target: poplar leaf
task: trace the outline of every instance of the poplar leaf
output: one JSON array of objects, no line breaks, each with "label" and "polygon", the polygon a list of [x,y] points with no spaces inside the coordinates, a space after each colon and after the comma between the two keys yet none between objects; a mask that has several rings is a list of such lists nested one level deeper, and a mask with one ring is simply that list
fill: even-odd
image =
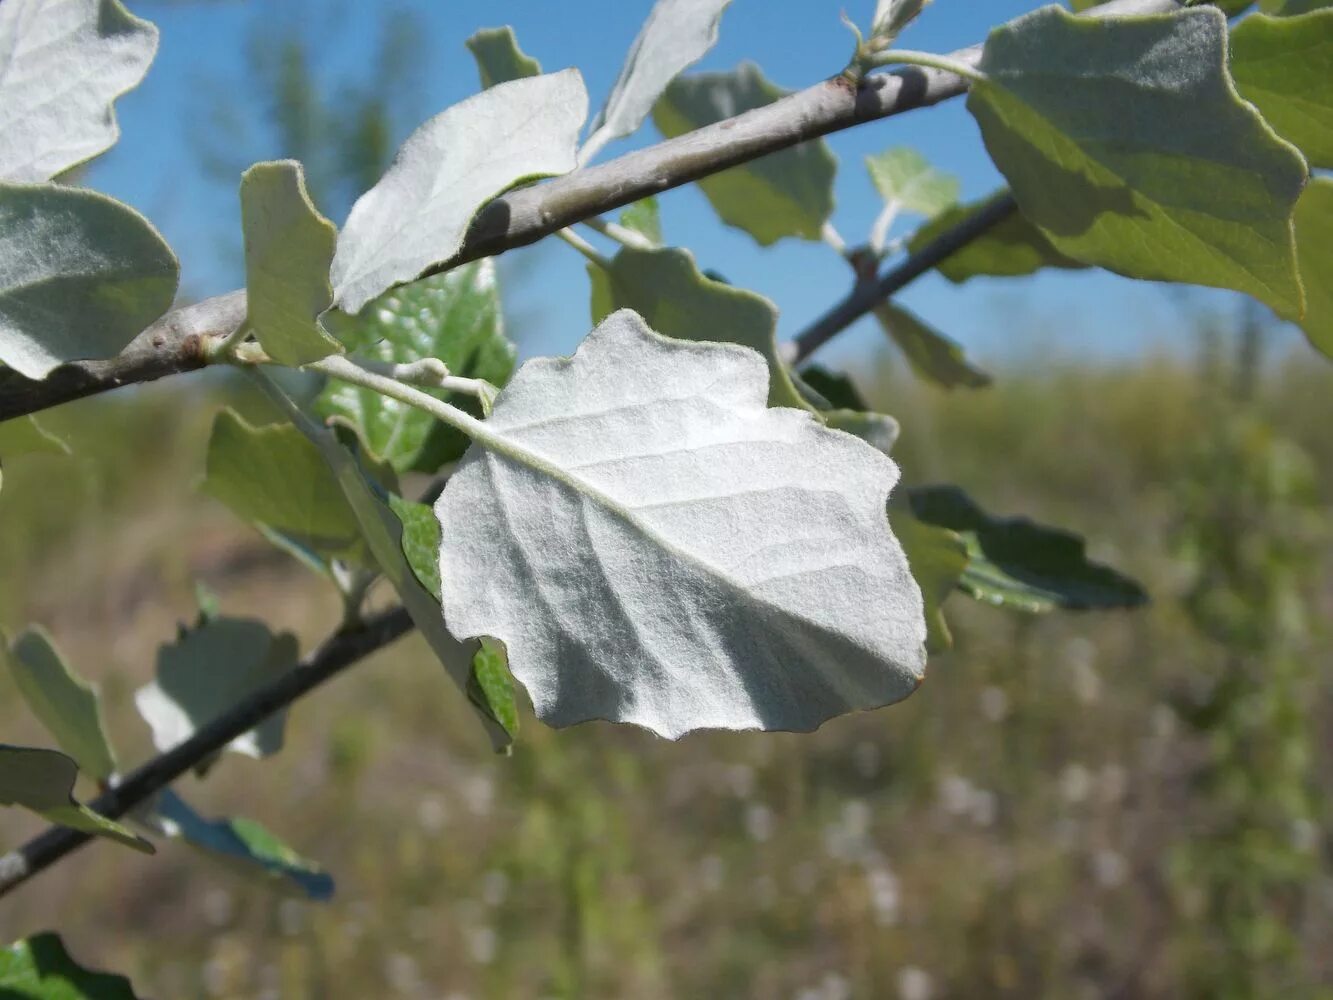
[{"label": "poplar leaf", "polygon": [[886,301],[874,307],[874,314],[882,329],[900,348],[917,374],[945,388],[965,387],[980,388],[991,384],[991,377],[970,363],[960,345],[936,331],[909,310]]},{"label": "poplar leaf", "polygon": [[900,426],[897,420],[891,416],[873,412],[839,409],[824,411],[822,416],[829,427],[854,435],[886,454],[890,454],[900,434]]},{"label": "poplar leaf", "polygon": [[41,183],[110,148],[120,136],[112,102],[141,81],[157,50],[158,31],[151,23],[132,16],[118,0],[8,0],[0,5],[0,180]]},{"label": "poplar leaf", "polygon": [[[959,284],[977,276],[1013,277],[1030,275],[1043,268],[1082,269],[1088,266],[1059,252],[1045,235],[1020,212],[1014,212],[938,264],[936,269],[950,281]],[[989,199],[950,207],[919,228],[908,242],[908,251],[914,253],[983,208]]]},{"label": "poplar leaf", "polygon": [[475,214],[488,201],[521,181],[565,173],[575,167],[578,134],[587,114],[587,97],[581,76],[573,69],[499,84],[448,108],[421,126],[407,139],[382,179],[356,202],[339,237],[331,271],[337,305],[352,314],[391,286],[414,279],[430,267],[454,257]]},{"label": "poplar leaf", "polygon": [[[1301,197],[1295,214],[1298,256],[1301,272],[1307,291],[1306,312],[1298,322],[1313,345],[1329,357],[1333,359],[1333,179],[1321,177],[1312,180]],[[1296,320],[1293,315],[1285,318]]]},{"label": "poplar leaf", "polygon": [[[154,746],[163,753],[173,748],[241,700],[296,665],[298,653],[297,639],[289,633],[272,633],[262,621],[219,617],[187,631],[175,642],[159,648],[155,680],[135,693],[136,708],[152,730]],[[287,713],[285,709],[271,715],[253,729],[231,741],[225,749],[257,759],[269,756],[281,749]]]},{"label": "poplar leaf", "polygon": [[0,952],[0,992],[9,1000],[136,1000],[136,995],[129,980],[122,976],[88,970],[79,965],[68,953],[59,935],[46,931],[21,940]]},{"label": "poplar leaf", "polygon": [[658,247],[664,243],[658,201],[653,195],[630,204],[619,215],[619,223],[626,228],[638,233]]},{"label": "poplar leaf", "polygon": [[1260,7],[1267,13],[1285,17],[1296,16],[1328,8],[1333,5],[1333,0],[1260,0]]},{"label": "poplar leaf", "polygon": [[927,631],[926,648],[929,653],[941,653],[952,647],[953,640],[943,613],[943,605],[958,584],[969,563],[968,550],[962,538],[953,531],[923,522],[914,515],[908,505],[891,503],[888,510],[891,524],[904,549],[912,573],[922,591]]},{"label": "poplar leaf", "polygon": [[1231,33],[1231,74],[1242,97],[1254,103],[1277,132],[1300,148],[1312,167],[1333,168],[1333,8],[1294,17],[1277,18],[1259,14],[1244,19]]},{"label": "poplar leaf", "polygon": [[107,781],[116,770],[115,756],[106,734],[98,697],[94,687],[69,667],[44,630],[31,626],[8,645],[0,633],[0,648],[23,699],[59,745],[76,763],[78,768],[98,781]]},{"label": "poplar leaf", "polygon": [[[699,180],[698,185],[723,222],[747,232],[764,247],[789,236],[817,241],[834,208],[834,183],[837,167],[836,159],[823,139],[815,139]],[[769,104],[789,93],[766,79],[756,65],[745,62],[733,72],[696,75],[674,81],[653,108],[654,123],[665,136],[673,137]]]},{"label": "poplar leaf", "polygon": [[336,238],[336,228],[316,210],[306,189],[302,165],[294,160],[259,163],[243,172],[240,190],[242,224],[244,233],[248,322],[266,353],[279,363],[296,368],[340,351],[340,344],[321,329],[317,319],[333,303],[329,274]]},{"label": "poplar leaf", "polygon": [[230,409],[217,413],[208,445],[205,476],[200,490],[225,504],[241,519],[319,555],[374,567],[375,563],[362,538],[359,523],[318,450],[297,429],[285,423],[257,427],[251,425]]},{"label": "poplar leaf", "polygon": [[769,405],[812,409],[793,383],[778,352],[776,337],[777,310],[772,302],[760,295],[702,275],[689,251],[676,248],[649,250],[624,248],[614,257],[608,270],[590,263],[588,269],[592,287],[591,317],[595,325],[618,309],[633,309],[658,333],[675,339],[737,343],[759,352],[769,365]]},{"label": "poplar leaf", "polygon": [[444,619],[459,637],[490,636],[504,643],[513,675],[527,688],[539,717],[557,727],[597,718],[634,723],[671,738],[699,728],[811,730],[835,715],[897,701],[912,693],[923,678],[925,629],[920,594],[886,519],[885,503],[898,471],[891,459],[852,436],[823,426],[808,412],[767,408],[768,372],[761,356],[737,345],[687,342],[657,335],[634,313],[622,310],[601,323],[569,359],[540,359],[524,364],[503,392],[435,506],[443,528],[440,558]]},{"label": "poplar leaf", "polygon": [[[355,356],[390,363],[409,363],[428,356],[442,360],[453,375],[482,379],[500,387],[509,379],[515,363],[516,349],[506,336],[494,261],[486,258],[387,292],[353,318],[331,313],[328,326]],[[356,428],[368,450],[400,472],[415,471],[433,473],[447,462],[460,458],[468,443],[464,436],[415,407],[331,378],[313,405],[319,416],[340,418]],[[437,390],[427,391],[480,417],[480,407],[473,398]]]},{"label": "poplar leaf", "polygon": [[303,857],[257,822],[242,817],[225,819],[205,819],[172,790],[168,788],[160,792],[150,809],[144,810],[136,817],[142,824],[162,836],[180,840],[224,864],[241,875],[257,879],[280,890],[319,901],[331,899],[335,891],[334,879],[317,864]]},{"label": "poplar leaf", "polygon": [[800,370],[800,376],[804,383],[825,398],[833,408],[856,411],[867,411],[869,406],[850,377],[844,374],[831,371],[817,364],[809,364]]},{"label": "poplar leaf", "polygon": [[[326,428],[320,427],[294,407],[290,413],[296,427],[317,448],[336,480],[356,518],[366,544],[384,575],[394,588],[413,621],[455,684],[466,694],[471,676],[473,658],[479,647],[475,641],[456,640],[440,619],[438,600],[423,583],[408,558],[404,522],[391,510],[390,502],[368,479],[359,459]],[[512,736],[484,707],[478,714],[496,751],[504,751],[512,742]]]},{"label": "poplar leaf", "polygon": [[482,88],[487,89],[497,84],[541,74],[540,62],[521,51],[511,26],[479,30],[466,40],[466,45],[476,61]]},{"label": "poplar leaf", "polygon": [[629,135],[638,129],[671,81],[684,70],[699,60],[716,43],[721,15],[732,0],[657,0],[629,51],[620,73],[605,104],[593,121],[591,134],[579,156],[584,162],[609,141]]},{"label": "poplar leaf", "polygon": [[1115,570],[1087,559],[1084,540],[1069,531],[1037,524],[1025,518],[1001,518],[988,515],[957,486],[919,487],[907,491],[912,514],[921,521],[957,533],[967,546],[968,564],[959,581],[960,588],[978,601],[1037,614],[1057,609],[1078,610],[1134,608],[1147,603],[1147,595],[1139,584]]},{"label": "poplar leaf", "polygon": [[67,361],[108,358],[120,352],[134,337],[170,307],[177,289],[178,265],[174,254],[149,222],[129,207],[93,191],[49,185],[0,185],[0,360],[29,378],[40,379]]},{"label": "poplar leaf", "polygon": [[92,835],[105,837],[144,853],[155,853],[151,844],[120,824],[95,812],[72,797],[79,769],[73,759],[58,751],[0,744],[0,805],[17,805],[36,813],[50,822]]},{"label": "poplar leaf", "polygon": [[956,177],[936,169],[916,150],[906,147],[897,147],[866,157],[867,167],[874,185],[886,204],[930,218],[949,208],[958,201],[960,185]]},{"label": "poplar leaf", "polygon": [[1296,267],[1291,215],[1308,173],[1298,151],[1275,135],[1254,108],[1239,98],[1227,74],[1227,19],[1216,9],[1194,8],[1170,14],[1094,20],[1050,5],[993,30],[979,66],[986,79],[974,83],[968,101],[993,160],[1006,177],[1024,214],[1042,229],[1060,253],[1136,278],[1187,282],[1244,291],[1282,311],[1300,313],[1303,295]]}]

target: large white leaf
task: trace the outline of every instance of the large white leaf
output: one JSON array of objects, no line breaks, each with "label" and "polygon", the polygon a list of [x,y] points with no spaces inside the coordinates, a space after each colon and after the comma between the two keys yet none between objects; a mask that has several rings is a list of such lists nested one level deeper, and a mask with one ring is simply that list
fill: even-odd
[{"label": "large white leaf", "polygon": [[575,167],[578,134],[587,116],[587,94],[579,72],[570,70],[500,83],[449,108],[420,126],[406,141],[382,179],[356,202],[339,237],[331,273],[337,305],[352,314],[392,285],[412,279],[456,253],[475,214],[483,204],[520,181],[567,172]]},{"label": "large white leaf", "polygon": [[720,18],[731,0],[657,0],[634,42],[606,103],[594,121],[592,133],[580,154],[581,161],[586,162],[609,141],[632,134],[642,124],[660,95],[677,75],[696,62],[716,43]]},{"label": "large white leaf", "polygon": [[119,135],[111,102],[140,82],[156,51],[158,37],[156,27],[129,14],[118,0],[5,0],[0,5],[0,179],[23,182],[44,181],[108,149]]},{"label": "large white leaf", "polygon": [[513,673],[527,688],[540,717],[556,726],[597,718],[631,722],[673,738],[695,728],[810,730],[839,713],[883,705],[908,696],[922,680],[925,632],[921,596],[887,522],[885,504],[898,472],[891,459],[853,436],[823,426],[808,412],[767,407],[768,371],[760,354],[735,345],[686,342],[655,335],[634,312],[623,310],[604,320],[570,359],[541,359],[525,364],[505,390],[435,507],[444,531],[440,557],[444,619],[459,638],[491,635],[506,643]]}]

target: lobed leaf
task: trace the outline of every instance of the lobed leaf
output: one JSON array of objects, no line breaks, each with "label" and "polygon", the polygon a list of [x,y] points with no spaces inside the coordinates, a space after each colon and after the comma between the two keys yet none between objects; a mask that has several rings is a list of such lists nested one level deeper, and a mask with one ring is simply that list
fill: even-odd
[{"label": "lobed leaf", "polygon": [[21,696],[59,745],[76,763],[78,768],[100,782],[107,782],[116,771],[115,755],[105,731],[98,695],[90,684],[69,667],[43,629],[30,626],[10,644],[0,635],[0,658],[6,659]]},{"label": "lobed leaf", "polygon": [[[291,633],[273,633],[259,620],[217,617],[183,633],[177,642],[163,645],[158,652],[155,680],[135,693],[136,708],[151,728],[154,746],[162,753],[174,748],[238,702],[296,665],[299,645]],[[285,709],[268,717],[255,728],[231,741],[225,749],[257,759],[272,755],[282,748],[286,714]]]},{"label": "lobed leaf", "polygon": [[1244,291],[1282,311],[1300,313],[1303,304],[1290,217],[1308,174],[1299,152],[1274,134],[1252,106],[1240,100],[1227,75],[1227,19],[1216,9],[1194,8],[1169,14],[1093,20],[1049,6],[993,30],[979,66],[985,77],[974,84],[968,100],[991,156],[1009,182],[1024,214],[1040,227],[1061,253],[1132,277],[1193,283]]},{"label": "lobed leaf", "polygon": [[856,436],[885,454],[890,454],[900,435],[900,426],[897,420],[891,416],[878,413],[853,410],[835,409],[824,411],[822,415],[827,426]]},{"label": "lobed leaf", "polygon": [[229,408],[217,413],[209,442],[202,491],[225,504],[241,519],[257,526],[270,537],[279,536],[289,550],[307,549],[320,556],[343,559],[365,567],[376,565],[364,542],[357,519],[318,450],[295,428],[285,423],[254,427]]},{"label": "lobed leaf", "polygon": [[[978,276],[1015,277],[1031,274],[1045,267],[1065,269],[1082,269],[1088,266],[1059,252],[1041,231],[1019,212],[1015,212],[942,261],[937,268],[944,277],[957,284]],[[914,253],[983,208],[990,199],[962,205],[956,205],[942,212],[917,230],[908,243],[908,250]]]},{"label": "lobed leaf", "polygon": [[341,351],[340,344],[321,329],[317,318],[333,304],[329,273],[337,235],[334,225],[317,212],[307,192],[301,163],[291,160],[257,163],[242,174],[240,194],[246,270],[247,321],[267,354],[280,364],[297,367]]},{"label": "lobed leaf", "polygon": [[0,994],[9,1000],[136,1000],[136,995],[129,980],[122,976],[92,971],[80,966],[69,954],[58,934],[46,932],[28,937],[0,951]]},{"label": "lobed leaf", "polygon": [[638,724],[670,738],[698,728],[811,730],[832,716],[901,700],[918,687],[924,665],[922,599],[885,517],[885,502],[898,473],[893,461],[858,439],[820,425],[809,412],[767,408],[768,376],[762,356],[733,344],[696,343],[659,336],[628,309],[603,320],[570,359],[541,359],[525,364],[497,399],[491,417],[473,430],[474,443],[435,505],[444,530],[440,556],[444,619],[455,636],[490,636],[504,642],[514,675],[527,688],[539,716],[556,727],[599,718]]},{"label": "lobed leaf", "polygon": [[467,39],[465,43],[477,63],[482,88],[487,89],[500,83],[535,76],[542,72],[539,61],[521,52],[511,26],[504,27],[480,30]]},{"label": "lobed leaf", "polygon": [[421,126],[406,140],[383,178],[356,202],[338,239],[331,272],[337,305],[352,314],[393,285],[417,278],[427,269],[456,255],[474,215],[488,201],[521,181],[564,173],[575,167],[578,133],[587,115],[587,95],[577,70],[566,71],[502,83],[448,108]]},{"label": "lobed leaf", "polygon": [[914,488],[907,492],[912,514],[922,522],[957,533],[966,545],[969,561],[958,586],[976,600],[1037,614],[1055,609],[1080,610],[1133,608],[1147,603],[1147,595],[1138,583],[1110,568],[1088,560],[1083,539],[1065,530],[1043,526],[1024,518],[997,518],[986,513],[959,488],[948,486]]},{"label": "lobed leaf", "polygon": [[[369,480],[359,459],[327,429],[319,426],[293,407],[290,414],[298,432],[304,434],[318,450],[354,513],[366,544],[384,575],[394,588],[415,624],[460,691],[467,692],[478,643],[456,640],[440,619],[438,599],[427,589],[409,561],[407,553],[413,539],[405,540],[405,527],[384,496]],[[483,707],[478,714],[495,749],[503,752],[512,742],[512,735]],[[400,500],[399,509],[408,512]],[[418,526],[413,525],[414,537]]]},{"label": "lobed leaf", "polygon": [[988,386],[992,380],[989,375],[969,362],[961,346],[935,330],[910,311],[885,300],[874,308],[874,315],[883,330],[900,348],[917,374],[945,388],[965,387],[978,388]]},{"label": "lobed leaf", "polygon": [[6,0],[0,7],[0,181],[44,182],[111,147],[120,136],[112,102],[140,82],[156,52],[159,34],[153,25],[130,14],[118,0]]},{"label": "lobed leaf", "polygon": [[205,819],[168,787],[160,792],[150,809],[142,810],[138,817],[143,824],[162,836],[180,840],[227,865],[242,875],[259,879],[272,886],[319,901],[331,899],[335,890],[334,880],[321,866],[303,857],[257,822],[245,818]]},{"label": "lobed leaf", "polygon": [[580,154],[580,162],[585,162],[609,141],[632,134],[644,121],[661,95],[674,78],[701,58],[716,43],[721,15],[732,0],[656,0],[644,24],[630,49],[620,73],[605,104],[594,120],[589,138]]},{"label": "lobed leaf", "polygon": [[932,654],[943,652],[952,647],[953,640],[943,613],[943,604],[959,583],[969,564],[968,549],[963,539],[954,531],[924,522],[915,516],[908,504],[890,503],[889,508],[890,522],[902,545],[912,573],[922,592],[927,633],[926,650]]},{"label": "lobed leaf", "polygon": [[649,250],[624,248],[614,257],[608,270],[590,263],[588,269],[592,285],[591,310],[594,325],[619,309],[634,309],[657,333],[677,339],[741,344],[761,353],[769,366],[769,405],[813,409],[796,388],[778,352],[776,337],[777,308],[765,297],[701,275],[690,252],[676,248]]},{"label": "lobed leaf", "polygon": [[155,853],[152,845],[122,825],[97,813],[75,800],[72,793],[77,779],[78,769],[73,759],[58,751],[0,744],[0,805],[17,805],[36,813],[51,822],[92,835],[105,837],[144,853]]},{"label": "lobed leaf", "polygon": [[[1310,182],[1298,203],[1295,217],[1299,266],[1307,290],[1306,313],[1298,321],[1311,343],[1326,355],[1333,359],[1333,179],[1319,176]],[[1296,316],[1288,315],[1288,319],[1296,320]]]},{"label": "lobed leaf", "polygon": [[1242,97],[1254,104],[1278,133],[1298,146],[1312,167],[1333,168],[1333,69],[1333,9],[1326,9],[1296,17],[1277,18],[1259,14],[1244,19],[1231,33],[1231,74]]},{"label": "lobed leaf", "polygon": [[29,378],[40,379],[65,361],[108,358],[120,352],[138,333],[170,308],[177,287],[179,263],[161,236],[142,215],[115,200],[87,190],[47,185],[0,184],[0,360]]},{"label": "lobed leaf", "polygon": [[886,204],[931,218],[953,206],[958,200],[960,185],[957,177],[936,169],[917,151],[908,147],[897,147],[866,157],[866,164],[873,183]]},{"label": "lobed leaf", "polygon": [[[823,139],[815,139],[702,179],[696,182],[723,221],[748,233],[764,247],[788,235],[817,241],[834,208],[833,186],[837,168],[836,159]],[[766,79],[755,64],[744,63],[731,73],[702,74],[673,81],[652,109],[656,127],[669,138],[774,102],[789,93]]]},{"label": "lobed leaf", "polygon": [[[389,363],[407,363],[426,357],[442,359],[452,374],[503,385],[513,372],[516,350],[506,336],[494,261],[486,258],[387,292],[354,318],[331,313],[328,326],[357,357]],[[358,431],[367,449],[400,472],[415,471],[433,473],[446,463],[461,457],[468,443],[464,436],[420,410],[367,389],[330,379],[313,406],[323,418],[340,418]],[[430,389],[431,393],[480,416],[475,399]]]}]

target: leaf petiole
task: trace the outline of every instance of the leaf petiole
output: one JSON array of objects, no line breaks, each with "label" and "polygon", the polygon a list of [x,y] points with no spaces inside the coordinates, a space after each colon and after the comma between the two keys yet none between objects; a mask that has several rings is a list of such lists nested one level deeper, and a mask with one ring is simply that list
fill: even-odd
[{"label": "leaf petiole", "polygon": [[974,82],[984,82],[988,79],[986,75],[972,65],[945,55],[914,50],[902,49],[890,49],[883,52],[869,55],[867,61],[868,66],[875,67],[904,64],[924,67],[951,73]]}]

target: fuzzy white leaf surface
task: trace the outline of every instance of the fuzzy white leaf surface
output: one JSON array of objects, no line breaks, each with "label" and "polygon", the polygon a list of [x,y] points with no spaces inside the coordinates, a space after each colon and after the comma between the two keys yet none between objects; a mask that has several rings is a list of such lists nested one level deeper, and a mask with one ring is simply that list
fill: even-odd
[{"label": "fuzzy white leaf surface", "polygon": [[472,219],[484,204],[520,181],[565,173],[575,167],[579,131],[587,118],[587,95],[580,73],[574,69],[500,83],[449,108],[423,124],[406,140],[381,180],[356,202],[339,237],[331,271],[336,303],[351,314],[393,285],[412,280],[433,265],[449,259],[459,250]]},{"label": "fuzzy white leaf surface", "polygon": [[159,36],[154,25],[130,15],[118,0],[5,0],[0,5],[0,179],[28,183],[45,181],[113,146],[119,134],[111,102],[140,82],[155,54]]},{"label": "fuzzy white leaf surface", "polygon": [[696,62],[716,44],[721,15],[732,0],[657,0],[630,49],[620,73],[604,106],[594,121],[593,131],[580,155],[580,161],[586,162],[609,141],[629,135],[638,129],[666,88],[677,75]]},{"label": "fuzzy white leaf surface", "polygon": [[602,321],[570,359],[537,359],[524,365],[503,393],[435,506],[444,531],[440,558],[444,620],[459,639],[490,635],[505,642],[512,672],[526,687],[539,717],[557,727],[595,718],[634,723],[672,739],[699,728],[809,731],[835,715],[897,701],[914,692],[923,675],[925,630],[921,595],[886,518],[886,500],[899,475],[893,460],[851,435],[822,426],[809,412],[767,406],[769,372],[761,355],[738,345],[680,341],[659,336],[632,311],[622,310]]}]

